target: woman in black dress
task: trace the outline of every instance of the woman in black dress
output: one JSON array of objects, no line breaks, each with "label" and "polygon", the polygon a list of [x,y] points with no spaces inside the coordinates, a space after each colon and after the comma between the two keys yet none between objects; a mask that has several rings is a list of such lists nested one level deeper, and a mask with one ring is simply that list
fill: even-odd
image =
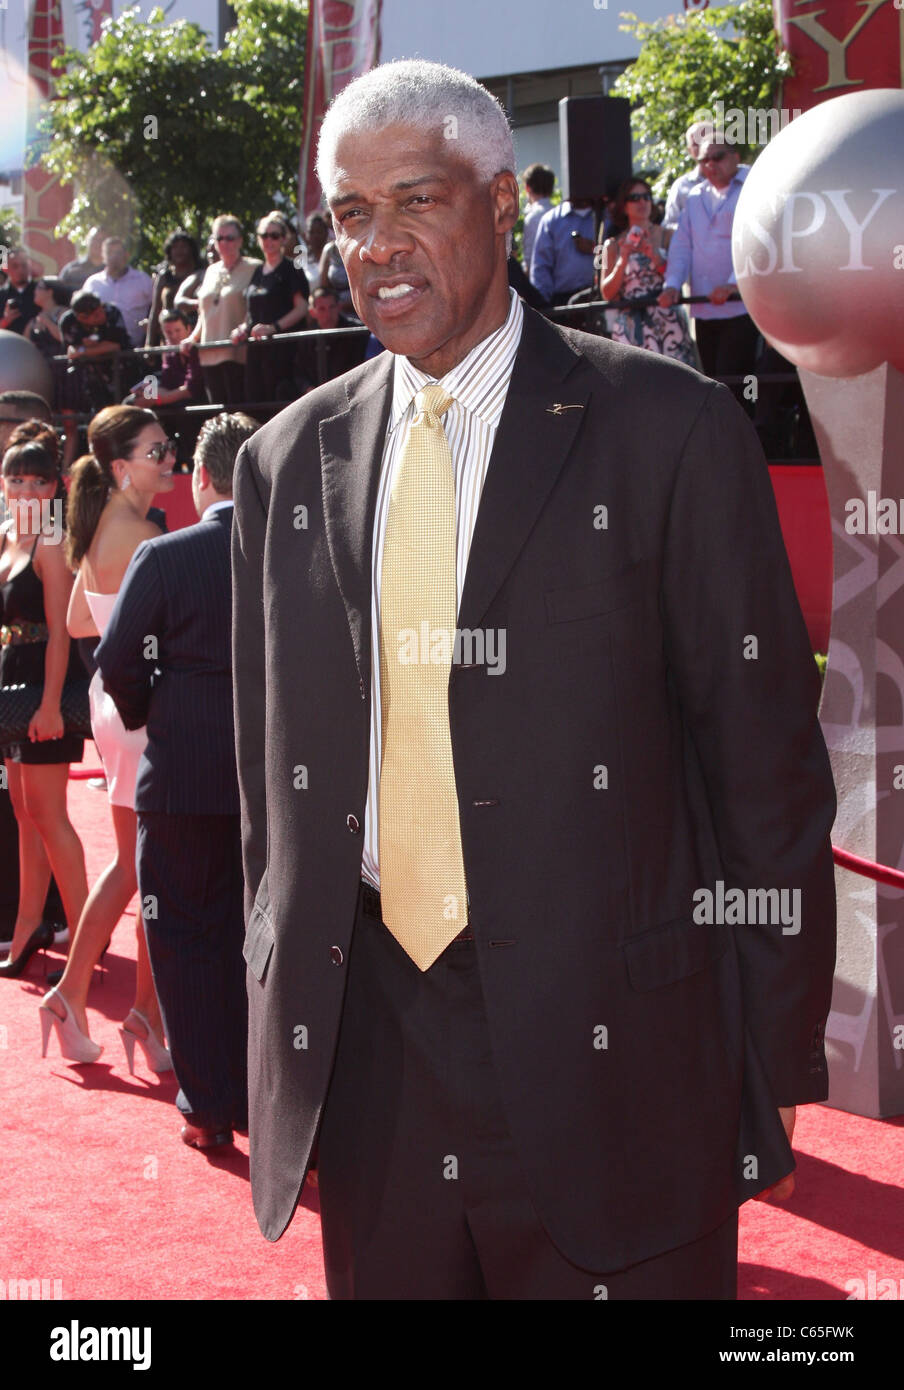
[{"label": "woman in black dress", "polygon": [[298,394],[294,387],[292,365],[294,344],[266,343],[262,340],[300,329],[307,315],[308,283],[304,272],[286,252],[294,243],[288,224],[279,212],[272,212],[258,224],[257,236],[264,260],[255,270],[245,294],[248,306],[246,320],[230,334],[235,343],[248,343],[245,370],[245,397],[248,403],[290,401]]},{"label": "woman in black dress", "polygon": [[[206,269],[199,255],[197,241],[181,228],[173,232],[164,243],[164,260],[157,268],[153,279],[152,299],[148,317],[146,347],[162,344],[164,339],[159,322],[160,312],[173,308],[175,296],[179,296],[187,304],[195,297]],[[194,325],[196,314],[196,307],[190,326]]]},{"label": "woman in black dress", "polygon": [[83,739],[65,733],[59,702],[64,682],[86,674],[77,650],[67,634],[66,615],[73,579],[63,554],[65,495],[59,468],[59,445],[51,427],[30,423],[13,432],[2,462],[2,487],[8,513],[0,540],[0,685],[27,683],[43,686],[43,697],[29,725],[28,741],[3,748],[9,790],[19,829],[20,895],[11,952],[0,973],[10,978],[21,974],[33,953],[53,940],[53,927],[41,923],[51,868],[59,886],[69,929],[73,937],[88,893],[83,846],[68,816],[66,798],[70,763],[83,759]]}]

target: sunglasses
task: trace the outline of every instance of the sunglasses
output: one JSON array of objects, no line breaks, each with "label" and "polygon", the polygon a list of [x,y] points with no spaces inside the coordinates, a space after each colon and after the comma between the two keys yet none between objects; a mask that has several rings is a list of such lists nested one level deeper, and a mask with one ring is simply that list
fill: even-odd
[{"label": "sunglasses", "polygon": [[261,240],[282,240],[286,233],[274,230],[268,230],[258,234]]},{"label": "sunglasses", "polygon": [[168,455],[175,455],[177,449],[177,445],[175,441],[170,439],[152,445],[144,456],[157,462],[161,461]]},{"label": "sunglasses", "polygon": [[628,194],[624,201],[627,203],[634,203],[644,201],[652,201],[651,194],[645,192]]},{"label": "sunglasses", "polygon": [[216,242],[232,242],[240,240],[236,235],[228,234],[218,234],[215,239]]},{"label": "sunglasses", "polygon": [[729,151],[722,151],[716,153],[703,156],[695,162],[699,165],[709,162],[720,162],[728,156]]}]

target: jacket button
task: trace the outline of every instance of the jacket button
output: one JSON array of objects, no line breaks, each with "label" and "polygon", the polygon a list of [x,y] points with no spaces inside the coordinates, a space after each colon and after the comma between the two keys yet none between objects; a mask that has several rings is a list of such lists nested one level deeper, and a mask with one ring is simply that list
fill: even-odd
[{"label": "jacket button", "polygon": [[359,833],[360,829],[360,825],[358,819],[352,814],[348,814],[346,823],[348,830],[353,834]]},{"label": "jacket button", "polygon": [[333,945],[330,949],[330,960],[334,965],[341,966],[344,960],[343,952],[339,946]]}]

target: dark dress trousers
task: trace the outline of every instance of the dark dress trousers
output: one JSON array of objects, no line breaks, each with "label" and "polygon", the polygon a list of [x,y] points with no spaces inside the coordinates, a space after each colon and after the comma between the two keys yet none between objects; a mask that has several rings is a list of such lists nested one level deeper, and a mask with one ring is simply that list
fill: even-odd
[{"label": "dark dress trousers", "polygon": [[[319,1176],[323,1195],[356,1179],[336,1140],[333,1109],[355,1110],[354,1030],[394,999],[402,1049],[420,1045],[414,1019],[438,970],[448,975],[441,1006],[453,1016],[462,989],[461,1052],[481,1049],[488,1104],[461,1133],[486,1155],[486,1125],[504,1124],[534,1217],[563,1259],[586,1271],[626,1271],[730,1226],[738,1206],[794,1168],[777,1108],[826,1098],[823,1037],[834,963],[833,786],[817,713],[819,681],[793,588],[767,469],[754,432],[727,389],[668,359],[556,327],[528,309],[481,500],[458,617],[460,629],[505,629],[506,671],[453,664],[448,703],[476,969],[452,965],[455,943],[423,977],[375,920],[362,927],[360,878],[370,724],[372,527],[393,379],[389,352],[292,404],[243,446],[235,473],[233,648],[247,930],[252,1193],[262,1233],[277,1240],[295,1212],[325,1107]],[[799,928],[698,921],[698,889],[717,894],[732,888],[800,890]],[[368,1084],[358,1112],[392,1114],[403,1087],[420,1085],[394,1056],[386,1022],[379,1068],[357,1047]],[[367,1148],[358,1154],[358,1191],[375,1188]],[[342,1264],[324,1219],[328,1271]],[[417,1154],[417,1124],[393,1141]],[[361,1232],[374,1211],[356,1214]]]},{"label": "dark dress trousers", "polygon": [[232,702],[230,533],[233,507],[215,511],[195,525],[142,543],[133,556],[106,631],[94,656],[127,729],[147,725],[148,741],[138,769],[135,806],[138,816],[137,869],[150,958],[180,1092],[176,1103],[190,1122],[205,1128],[245,1127],[247,1111],[247,1000],[241,954],[243,933],[241,845]]}]

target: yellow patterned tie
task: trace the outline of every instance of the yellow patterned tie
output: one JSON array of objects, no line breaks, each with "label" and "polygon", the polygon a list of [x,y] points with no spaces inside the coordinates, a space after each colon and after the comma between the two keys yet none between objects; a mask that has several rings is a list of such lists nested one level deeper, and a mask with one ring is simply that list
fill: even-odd
[{"label": "yellow patterned tie", "polygon": [[438,384],[429,384],[416,394],[416,410],[391,493],[383,549],[380,607],[382,752],[379,798],[379,862],[383,921],[421,971],[427,970],[467,923],[467,899],[448,710],[448,689],[457,616],[455,495],[452,460],[441,417],[453,400]]}]

